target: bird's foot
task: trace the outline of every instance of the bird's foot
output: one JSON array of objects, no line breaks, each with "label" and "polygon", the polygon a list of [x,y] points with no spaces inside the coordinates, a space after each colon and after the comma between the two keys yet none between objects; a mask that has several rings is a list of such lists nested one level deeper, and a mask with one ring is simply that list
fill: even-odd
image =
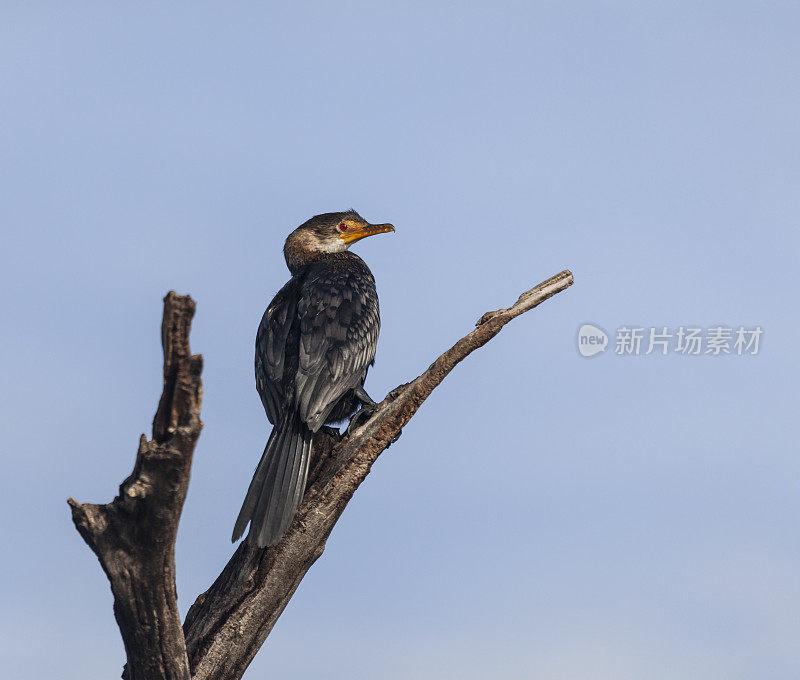
[{"label": "bird's foot", "polygon": [[351,417],[350,422],[345,433],[345,436],[351,436],[354,431],[368,420],[376,410],[376,405],[371,405],[363,404],[359,410]]},{"label": "bird's foot", "polygon": [[377,407],[377,403],[368,395],[362,385],[354,390],[355,397],[362,403],[362,407],[369,407],[373,408]]},{"label": "bird's foot", "polygon": [[323,432],[333,438],[338,442],[342,440],[344,436],[337,427],[333,427],[324,425],[319,430]]}]

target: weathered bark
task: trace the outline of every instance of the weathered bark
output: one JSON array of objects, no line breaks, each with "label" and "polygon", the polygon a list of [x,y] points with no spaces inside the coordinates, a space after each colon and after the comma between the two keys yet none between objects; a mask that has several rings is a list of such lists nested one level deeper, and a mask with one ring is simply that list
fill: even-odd
[{"label": "weathered bark", "polygon": [[196,304],[190,298],[170,292],[165,298],[162,328],[162,342],[164,353],[164,388],[153,424],[153,438],[150,442],[142,434],[133,472],[120,486],[118,495],[110,504],[98,505],[68,500],[76,528],[98,558],[110,582],[114,600],[114,613],[122,635],[128,660],[126,677],[130,680],[189,680],[190,674],[176,597],[174,548],[180,516],[188,487],[193,451],[202,427],[200,419],[202,356],[189,354],[189,331]]},{"label": "weathered bark", "polygon": [[[216,581],[190,608],[180,637],[175,602],[174,575],[174,544],[179,516],[188,483],[191,454],[202,424],[199,419],[201,358],[188,356],[188,319],[183,325],[186,335],[180,342],[170,341],[171,333],[165,333],[165,389],[154,424],[154,442],[142,442],[133,475],[120,487],[120,496],[107,506],[79,505],[70,499],[76,526],[100,559],[115,594],[115,612],[125,643],[132,678],[189,678],[196,680],[239,680],[311,566],[322,553],[331,530],[379,455],[399,437],[402,430],[423,402],[461,360],[496,336],[506,323],[570,286],[574,282],[570,271],[564,271],[522,294],[513,306],[484,314],[476,328],[445,352],[419,377],[392,390],[365,422],[343,439],[321,430],[315,438],[312,465],[304,498],[293,522],[277,546],[257,550],[242,542]],[[165,307],[165,329],[174,327],[167,323],[169,300],[183,300],[194,309],[191,300],[169,294]],[[185,349],[171,364],[166,357],[178,346]],[[185,378],[172,381],[186,388],[169,387],[172,373]]]}]

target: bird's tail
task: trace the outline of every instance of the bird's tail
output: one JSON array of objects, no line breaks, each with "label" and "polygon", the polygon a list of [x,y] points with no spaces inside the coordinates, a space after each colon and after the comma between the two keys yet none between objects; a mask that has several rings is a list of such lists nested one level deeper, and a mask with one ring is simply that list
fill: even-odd
[{"label": "bird's tail", "polygon": [[248,491],[234,527],[232,541],[238,541],[249,521],[250,527],[247,539],[250,544],[259,547],[276,545],[292,520],[303,497],[309,466],[313,434],[296,414],[290,413],[285,416],[273,429],[249,487]]}]

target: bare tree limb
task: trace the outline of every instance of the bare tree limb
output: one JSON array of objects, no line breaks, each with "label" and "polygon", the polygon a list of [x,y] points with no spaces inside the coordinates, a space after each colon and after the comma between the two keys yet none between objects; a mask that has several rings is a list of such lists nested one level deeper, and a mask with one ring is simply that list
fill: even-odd
[{"label": "bare tree limb", "polygon": [[153,424],[153,438],[150,442],[142,434],[133,472],[120,486],[118,495],[110,504],[98,505],[68,500],[77,530],[97,556],[110,582],[114,600],[114,613],[122,635],[128,660],[126,676],[131,680],[189,680],[190,674],[178,609],[175,582],[174,546],[181,512],[188,487],[193,452],[202,427],[200,419],[202,356],[189,354],[189,331],[196,304],[191,298],[170,292],[165,298],[162,326],[162,344],[164,352],[164,388]]},{"label": "bare tree limb", "polygon": [[316,434],[311,468],[304,499],[290,528],[276,547],[255,550],[243,541],[213,585],[193,603],[181,630],[175,587],[174,545],[181,512],[188,487],[192,456],[202,425],[200,420],[202,356],[189,354],[189,331],[195,305],[191,298],[169,293],[165,300],[162,334],[164,353],[164,389],[153,423],[153,440],[141,439],[134,469],[120,487],[120,494],[108,505],[80,504],[69,498],[75,526],[97,556],[112,586],[115,614],[126,647],[128,680],[239,680],[312,564],[322,553],[331,530],[379,455],[400,436],[402,429],[433,390],[461,360],[496,336],[505,324],[571,285],[574,277],[566,270],[522,294],[512,307],[487,313],[478,321],[476,328],[445,352],[420,377],[391,391],[366,422],[343,439],[323,430]]},{"label": "bare tree limb", "polygon": [[397,387],[380,403],[371,418],[340,442],[325,433],[319,433],[314,444],[314,465],[302,504],[292,524],[278,545],[264,550],[253,549],[243,542],[213,585],[192,606],[183,625],[193,680],[239,680],[266,638],[309,568],[322,553],[331,530],[357,488],[365,478],[380,453],[399,437],[402,429],[433,390],[461,360],[493,338],[509,321],[573,284],[573,274],[565,270],[521,295],[510,308],[487,313],[478,322],[476,328],[438,358],[425,372],[410,383]]}]

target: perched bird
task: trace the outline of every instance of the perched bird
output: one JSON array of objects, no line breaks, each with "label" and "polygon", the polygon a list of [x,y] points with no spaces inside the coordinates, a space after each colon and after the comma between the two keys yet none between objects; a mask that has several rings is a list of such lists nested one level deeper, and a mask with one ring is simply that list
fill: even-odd
[{"label": "perched bird", "polygon": [[362,388],[369,368],[374,362],[380,325],[378,298],[372,273],[362,259],[348,251],[349,246],[365,237],[395,230],[391,224],[369,224],[353,210],[317,215],[293,231],[286,240],[283,252],[292,277],[273,299],[264,314],[257,332],[255,354],[256,387],[273,428],[234,526],[232,541],[239,539],[249,523],[248,543],[260,547],[276,544],[288,527],[303,497],[309,465],[313,435],[325,424],[342,422],[358,410],[374,408],[375,403]]}]

